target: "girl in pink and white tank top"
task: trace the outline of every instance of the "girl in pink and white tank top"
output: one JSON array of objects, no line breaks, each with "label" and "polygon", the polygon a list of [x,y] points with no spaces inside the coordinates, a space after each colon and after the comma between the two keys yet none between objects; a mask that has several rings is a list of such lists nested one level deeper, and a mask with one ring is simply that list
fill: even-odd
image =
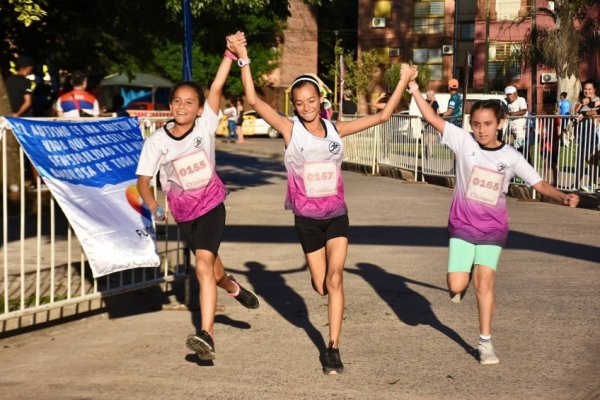
[{"label": "girl in pink and white tank top", "polygon": [[319,295],[328,295],[329,343],[323,358],[323,371],[327,374],[336,374],[344,371],[339,352],[339,341],[344,309],[343,272],[348,243],[348,221],[341,170],[343,155],[342,138],[382,123],[388,120],[397,106],[409,80],[416,76],[416,68],[403,64],[401,68],[401,78],[384,109],[376,114],[365,116],[352,121],[338,121],[332,123],[319,117],[323,108],[322,83],[315,75],[303,75],[295,79],[291,86],[291,98],[296,118],[291,119],[280,114],[257,96],[253,83],[247,49],[244,45],[233,49],[239,57],[247,103],[259,113],[265,121],[282,134],[286,146],[285,161],[288,177],[288,185],[285,208],[294,211],[295,225],[311,275],[312,286]]},{"label": "girl in pink and white tank top", "polygon": [[324,138],[316,137],[308,131],[299,119],[295,116],[291,140],[285,151],[285,164],[288,176],[288,186],[285,204],[285,209],[291,209],[295,215],[317,219],[324,219],[331,218],[346,214],[347,210],[344,198],[344,187],[341,172],[341,166],[343,159],[343,143],[334,125],[329,120],[321,119],[326,134]]}]

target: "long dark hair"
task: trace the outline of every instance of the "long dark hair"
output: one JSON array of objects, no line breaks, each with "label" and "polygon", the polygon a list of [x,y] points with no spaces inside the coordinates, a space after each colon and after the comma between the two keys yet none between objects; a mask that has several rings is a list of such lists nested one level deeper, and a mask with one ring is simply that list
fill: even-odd
[{"label": "long dark hair", "polygon": [[473,115],[476,111],[480,110],[485,109],[491,110],[494,114],[498,123],[505,118],[505,111],[500,102],[496,100],[480,100],[475,102],[471,108],[471,115]]},{"label": "long dark hair", "polygon": [[169,98],[169,103],[172,102],[175,94],[178,89],[184,87],[188,87],[194,90],[198,95],[199,103],[201,107],[205,101],[204,91],[202,87],[198,83],[191,81],[180,81],[173,86],[170,91]]}]

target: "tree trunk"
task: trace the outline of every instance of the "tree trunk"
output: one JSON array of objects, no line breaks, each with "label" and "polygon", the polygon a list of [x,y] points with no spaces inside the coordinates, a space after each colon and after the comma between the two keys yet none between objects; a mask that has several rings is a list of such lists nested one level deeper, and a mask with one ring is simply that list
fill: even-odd
[{"label": "tree trunk", "polygon": [[[19,185],[20,180],[19,157],[19,150],[20,146],[12,132],[7,130],[5,133],[5,137],[7,148],[7,188],[15,184]],[[10,105],[8,94],[2,75],[0,73],[0,116],[12,116],[12,111]],[[2,182],[2,154],[0,151],[0,185]]]},{"label": "tree trunk", "polygon": [[567,75],[563,78],[558,77],[558,95],[563,92],[567,92],[567,98],[573,106],[578,100],[579,94],[581,90],[581,84],[580,80],[576,75]]},{"label": "tree trunk", "polygon": [[357,113],[360,115],[366,115],[370,114],[370,110],[369,103],[368,103],[366,95],[360,94],[357,97]]}]

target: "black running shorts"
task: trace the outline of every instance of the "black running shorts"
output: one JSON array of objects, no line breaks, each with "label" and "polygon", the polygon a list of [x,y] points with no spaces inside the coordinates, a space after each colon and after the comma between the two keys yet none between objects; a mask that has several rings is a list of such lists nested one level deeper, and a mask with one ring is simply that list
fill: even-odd
[{"label": "black running shorts", "polygon": [[301,243],[304,253],[307,254],[323,248],[328,240],[338,237],[348,237],[349,221],[348,215],[345,214],[340,216],[323,220],[315,219],[299,216],[295,216],[295,227]]},{"label": "black running shorts", "polygon": [[180,231],[190,250],[194,251],[199,250],[210,250],[216,257],[223,237],[225,224],[226,212],[223,202],[209,212],[193,220],[184,222],[178,224]]}]

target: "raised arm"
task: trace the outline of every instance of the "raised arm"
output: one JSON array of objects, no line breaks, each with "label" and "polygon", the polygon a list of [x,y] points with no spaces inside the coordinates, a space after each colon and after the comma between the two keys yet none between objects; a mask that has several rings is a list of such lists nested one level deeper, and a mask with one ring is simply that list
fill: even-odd
[{"label": "raised arm", "polygon": [[[268,104],[259,98],[256,92],[251,72],[250,64],[241,67],[241,75],[245,93],[247,104],[252,108],[271,126],[281,133],[287,146],[290,142],[293,122],[285,116],[280,114]],[[231,50],[241,59],[248,59],[248,54],[247,47],[232,42]]]},{"label": "raised arm", "polygon": [[[210,88],[207,98],[207,102],[211,109],[217,114],[219,113],[222,92],[233,62],[229,57],[225,56],[224,55]],[[235,34],[227,37],[227,43],[234,42],[239,42],[245,44],[245,36],[239,32]]]},{"label": "raised arm", "polygon": [[425,120],[441,133],[443,134],[444,129],[446,121],[436,114],[430,105],[423,97],[416,82],[412,81],[409,85],[409,91],[413,96],[418,107]]},{"label": "raised arm", "polygon": [[401,64],[401,77],[396,87],[389,100],[381,111],[375,114],[366,116],[355,120],[346,122],[338,121],[336,124],[337,129],[341,137],[360,132],[373,126],[380,124],[389,120],[400,101],[401,97],[409,82],[417,78],[417,66],[410,66],[407,64]]}]

